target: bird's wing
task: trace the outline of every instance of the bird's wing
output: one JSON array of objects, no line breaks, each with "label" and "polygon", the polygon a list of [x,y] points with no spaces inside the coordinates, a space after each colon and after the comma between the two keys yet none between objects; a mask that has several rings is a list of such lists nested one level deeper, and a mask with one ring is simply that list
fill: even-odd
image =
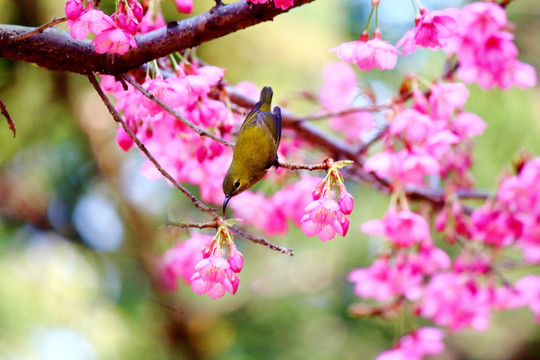
[{"label": "bird's wing", "polygon": [[275,130],[275,135],[274,137],[276,141],[276,145],[279,146],[281,138],[282,126],[282,122],[281,111],[280,109],[277,105],[274,109],[273,118]]},{"label": "bird's wing", "polygon": [[254,119],[255,119],[257,114],[260,110],[261,104],[262,106],[261,102],[257,102],[248,114],[245,119],[239,131],[240,132],[247,126],[251,123],[252,123]]}]

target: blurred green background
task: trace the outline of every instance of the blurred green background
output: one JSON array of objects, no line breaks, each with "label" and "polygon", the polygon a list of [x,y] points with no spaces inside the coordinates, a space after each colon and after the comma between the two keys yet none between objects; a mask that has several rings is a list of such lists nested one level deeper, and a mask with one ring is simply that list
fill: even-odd
[{"label": "blurred green background", "polygon": [[[84,77],[44,70],[30,64],[0,60],[0,94],[17,126],[16,139],[0,118],[0,359],[370,359],[394,343],[404,322],[378,319],[355,319],[347,315],[347,307],[356,301],[345,276],[353,267],[368,266],[378,245],[357,230],[362,222],[383,215],[389,200],[366,185],[349,185],[356,200],[349,235],[322,244],[317,238],[307,238],[296,229],[271,241],[294,249],[295,257],[288,257],[240,240],[239,245],[246,258],[238,294],[215,301],[195,294],[184,284],[176,294],[159,293],[150,274],[159,253],[188,234],[162,226],[172,217],[199,218],[190,205],[163,181],[151,182],[138,173],[143,160],[136,150],[124,154],[115,143],[116,125]],[[322,83],[321,72],[326,64],[337,59],[328,49],[359,36],[369,10],[369,0],[318,0],[268,22],[202,45],[198,53],[207,63],[227,68],[226,79],[232,83],[248,79],[260,86],[271,85],[279,102],[302,114],[311,110],[299,97],[300,91],[317,92]],[[484,135],[476,140],[474,174],[479,187],[495,190],[500,172],[509,166],[523,148],[540,156],[540,112],[539,89],[484,92],[470,85],[471,95],[466,108],[480,115],[489,125]],[[491,329],[484,333],[464,332],[447,338],[448,352],[439,359],[540,359],[540,332],[528,311],[496,314]],[[445,57],[427,50],[400,60],[397,71],[358,73],[360,82],[373,85],[381,100],[393,94],[404,73],[418,71],[428,79],[439,74]],[[521,59],[540,69],[540,3],[536,0],[517,0],[508,7],[509,18],[518,25],[515,33]],[[0,0],[0,23],[36,26],[63,14],[64,0],[20,1]],[[408,1],[382,0],[380,26],[384,36],[394,44],[412,23],[413,12]],[[429,9],[463,5],[458,1],[423,1]],[[172,0],[162,1],[167,21],[178,19]],[[195,14],[211,8],[212,0],[195,0]],[[103,0],[102,8],[112,10],[113,0]]]}]

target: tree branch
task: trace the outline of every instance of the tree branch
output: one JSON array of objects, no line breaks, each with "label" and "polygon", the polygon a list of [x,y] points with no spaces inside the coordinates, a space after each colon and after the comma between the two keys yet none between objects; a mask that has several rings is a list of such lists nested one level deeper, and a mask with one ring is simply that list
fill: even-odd
[{"label": "tree branch", "polygon": [[0,99],[0,113],[5,117],[9,127],[13,134],[13,137],[17,136],[16,135],[16,128],[15,124],[11,118],[6,106],[4,102]]},{"label": "tree branch", "polygon": [[291,9],[283,10],[275,7],[273,3],[254,5],[245,1],[240,1],[230,4],[218,6],[205,13],[183,20],[169,23],[166,27],[136,37],[137,48],[132,49],[123,55],[111,54],[97,54],[88,40],[79,41],[72,39],[68,32],[55,28],[51,28],[21,41],[14,42],[13,39],[36,29],[14,25],[0,25],[0,58],[30,62],[47,69],[72,72],[86,75],[90,72],[108,74],[118,74],[138,67],[149,61],[202,44],[209,41],[262,22],[271,20],[276,16],[286,12],[293,8],[309,3],[316,0],[296,0]]}]

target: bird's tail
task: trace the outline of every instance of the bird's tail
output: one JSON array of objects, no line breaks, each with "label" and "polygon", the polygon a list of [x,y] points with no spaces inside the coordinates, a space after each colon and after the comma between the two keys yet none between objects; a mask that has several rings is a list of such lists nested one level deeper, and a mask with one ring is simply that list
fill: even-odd
[{"label": "bird's tail", "polygon": [[260,101],[261,105],[260,110],[263,111],[270,111],[271,109],[271,104],[273,93],[272,88],[270,87],[264,87],[261,92],[260,97]]}]

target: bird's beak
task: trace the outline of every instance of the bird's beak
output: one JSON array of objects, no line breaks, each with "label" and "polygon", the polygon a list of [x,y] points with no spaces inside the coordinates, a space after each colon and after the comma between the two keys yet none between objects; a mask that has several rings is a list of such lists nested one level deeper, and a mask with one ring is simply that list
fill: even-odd
[{"label": "bird's beak", "polygon": [[225,195],[225,198],[223,204],[223,214],[225,217],[225,213],[227,205],[230,200],[232,196],[230,194],[226,194],[228,195]]}]

